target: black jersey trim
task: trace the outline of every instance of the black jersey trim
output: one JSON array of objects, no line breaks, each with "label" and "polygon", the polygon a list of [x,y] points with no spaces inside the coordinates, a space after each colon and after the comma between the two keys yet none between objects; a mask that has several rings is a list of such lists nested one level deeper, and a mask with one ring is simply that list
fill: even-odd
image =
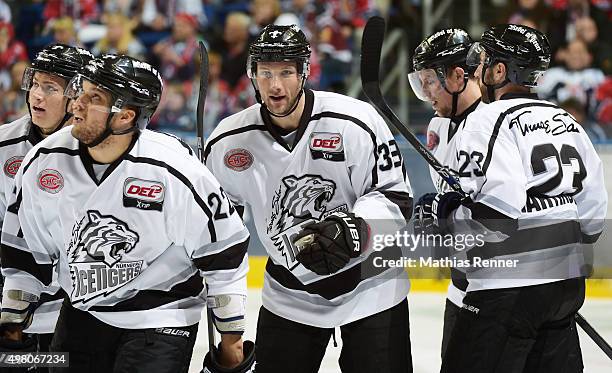
[{"label": "black jersey trim", "polygon": [[303,284],[286,268],[282,266],[274,264],[269,258],[266,265],[266,272],[276,281],[286,288],[318,295],[326,299],[331,300],[355,290],[362,281],[378,276],[389,270],[383,266],[374,266],[373,262],[375,257],[380,257],[384,259],[397,259],[401,257],[401,250],[396,247],[389,247],[371,255],[363,262],[339,273],[308,284]]},{"label": "black jersey trim", "polygon": [[407,221],[411,218],[413,206],[413,199],[408,192],[397,191],[379,190],[388,200],[397,205],[401,212],[405,220]]},{"label": "black jersey trim", "polygon": [[39,303],[41,304],[44,303],[66,298],[67,294],[61,287],[57,292],[53,294],[43,293],[41,294]]},{"label": "black jersey trim", "polygon": [[101,312],[114,312],[137,311],[144,311],[154,309],[169,303],[175,302],[184,299],[198,296],[204,288],[204,279],[198,271],[184,281],[178,283],[168,290],[141,290],[133,297],[111,306],[92,306],[88,311]]},{"label": "black jersey trim", "polygon": [[467,256],[471,260],[475,257],[479,257],[483,259],[488,259],[501,256],[525,253],[547,249],[551,249],[562,246],[574,244],[578,244],[582,242],[582,235],[579,222],[575,221],[567,221],[541,226],[519,230],[504,241],[499,243],[493,243],[487,242],[481,247],[474,247],[467,251]]},{"label": "black jersey trim", "polygon": [[29,138],[26,134],[25,136],[22,136],[6,140],[0,142],[0,148],[3,147],[20,143],[25,141]]},{"label": "black jersey trim", "polygon": [[169,165],[161,161],[145,157],[136,157],[127,153],[124,159],[135,163],[143,163],[164,168],[172,175],[182,182],[191,192],[196,202],[208,217],[208,227],[211,239],[211,244],[217,241],[216,231],[214,225],[213,214],[202,198],[197,192],[190,180],[177,170]]},{"label": "black jersey trim", "polygon": [[187,143],[177,136],[173,134],[160,131],[156,130],[151,130],[150,128],[150,131],[167,136],[179,142],[179,144],[189,151],[189,155],[193,155],[194,153],[192,148]]},{"label": "black jersey trim", "polygon": [[21,250],[5,244],[1,244],[1,260],[3,268],[12,268],[26,272],[38,279],[42,283],[47,286],[51,284],[53,269],[53,264],[43,264],[37,263],[32,253]]},{"label": "black jersey trim", "polygon": [[92,157],[88,150],[87,146],[79,142],[79,154],[84,167],[87,173],[95,184],[98,186],[118,167],[135,145],[140,135],[140,131],[136,130],[133,135],[131,141],[129,145],[126,149],[117,159],[110,163],[104,172],[99,180],[96,175],[93,166],[96,161]]},{"label": "black jersey trim", "polygon": [[238,243],[217,253],[192,259],[197,268],[203,271],[207,271],[226,270],[238,268],[243,261],[246,254],[249,242],[248,236],[244,241]]},{"label": "black jersey trim", "polygon": [[506,116],[518,110],[528,107],[545,107],[558,108],[558,106],[553,104],[542,102],[528,102],[511,107],[506,110],[500,114],[496,122],[488,144],[488,148],[486,157],[482,169],[485,175],[490,164],[493,152],[493,148],[495,144],[497,138],[502,124]]},{"label": "black jersey trim", "polygon": [[374,166],[372,170],[372,188],[374,188],[378,182],[378,176],[377,172],[378,168],[378,153],[376,136],[370,128],[362,121],[354,117],[345,114],[333,112],[325,111],[326,112],[321,112],[314,115],[310,118],[311,121],[315,121],[324,118],[333,118],[337,119],[346,120],[355,124],[369,134],[372,141],[373,147],[373,152],[375,160]]},{"label": "black jersey trim", "polygon": [[447,143],[451,140],[457,132],[459,128],[466,119],[468,115],[475,111],[482,100],[479,98],[461,113],[453,118],[450,118],[450,122],[448,127],[447,138]]},{"label": "black jersey trim", "polygon": [[224,138],[235,135],[255,130],[266,131],[266,126],[264,125],[254,124],[242,127],[232,130],[228,131],[209,141],[206,146],[204,152],[204,163],[206,163],[207,158],[211,151],[213,145]]},{"label": "black jersey trim", "polygon": [[474,203],[470,198],[462,204],[471,211],[472,219],[476,220],[492,231],[496,231],[501,232],[510,236],[516,233],[518,229],[518,220],[508,216],[498,211],[491,207],[480,202]]},{"label": "black jersey trim", "polygon": [[19,209],[21,205],[22,199],[22,192],[21,189],[17,195],[15,202],[8,206],[7,211],[16,215],[18,214]]},{"label": "black jersey trim", "polygon": [[25,173],[33,162],[42,154],[46,154],[46,155],[55,153],[64,154],[72,156],[79,156],[79,149],[72,149],[60,147],[56,148],[39,148],[34,155],[30,160],[24,167],[23,171],[24,175]]},{"label": "black jersey trim", "polygon": [[600,232],[598,233],[589,235],[589,234],[581,233],[582,242],[586,244],[592,244],[596,242],[599,238],[602,232]]}]

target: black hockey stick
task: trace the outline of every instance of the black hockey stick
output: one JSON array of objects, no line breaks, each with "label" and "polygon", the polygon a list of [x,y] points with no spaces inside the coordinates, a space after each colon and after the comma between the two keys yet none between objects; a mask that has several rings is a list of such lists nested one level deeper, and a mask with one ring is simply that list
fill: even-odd
[{"label": "black hockey stick", "polygon": [[[443,166],[416,137],[399,119],[385,101],[380,86],[380,61],[385,32],[385,22],[383,18],[375,16],[370,18],[365,27],[362,40],[361,65],[361,78],[364,93],[372,103],[381,113],[386,120],[402,134],[405,138],[454,191],[466,196],[459,183],[450,173],[449,169]],[[577,323],[602,350],[612,360],[612,348],[604,339],[584,318],[581,314],[577,313],[575,317]]]},{"label": "black hockey stick", "polygon": [[380,86],[380,79],[379,75],[380,67],[380,59],[385,32],[385,22],[383,18],[376,16],[368,20],[363,33],[361,55],[361,78],[363,91],[367,97],[389,123],[399,131],[402,135],[426,161],[442,178],[453,190],[465,196],[464,192],[457,181],[450,172],[449,168],[443,166],[433,155],[399,119],[388,105],[383,96]]},{"label": "black hockey stick", "polygon": [[612,361],[612,347],[607,342],[584,318],[579,312],[575,316],[575,321],[585,332]]},{"label": "black hockey stick", "polygon": [[[200,82],[197,106],[196,129],[198,157],[203,164],[204,162],[204,109],[208,85],[209,65],[207,49],[202,41],[199,41],[200,67]],[[209,349],[211,360],[215,360],[215,356],[214,352],[216,347],[215,338],[215,332],[213,322],[213,317],[212,310],[207,306],[207,323],[208,329]]]}]

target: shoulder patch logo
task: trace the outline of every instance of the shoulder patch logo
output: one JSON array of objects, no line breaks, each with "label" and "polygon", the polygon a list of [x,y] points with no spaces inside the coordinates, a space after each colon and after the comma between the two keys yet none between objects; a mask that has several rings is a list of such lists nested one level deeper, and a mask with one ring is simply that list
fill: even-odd
[{"label": "shoulder patch logo", "polygon": [[4,163],[3,170],[6,176],[10,178],[14,178],[21,164],[24,157],[22,156],[15,156],[10,158]]},{"label": "shoulder patch logo", "polygon": [[439,135],[435,132],[431,130],[427,132],[427,142],[426,146],[429,151],[433,151],[439,144],[440,140]]},{"label": "shoulder patch logo", "polygon": [[224,157],[224,162],[225,166],[233,170],[238,172],[243,171],[249,168],[253,164],[254,158],[252,154],[248,150],[241,148],[235,148],[237,149],[232,149],[227,152]]},{"label": "shoulder patch logo", "polygon": [[51,169],[45,169],[39,173],[37,183],[39,188],[44,191],[51,194],[56,194],[61,191],[64,185],[64,179],[62,175],[57,170]]},{"label": "shoulder patch logo", "polygon": [[162,209],[165,196],[165,187],[163,183],[156,181],[152,181],[131,177],[127,177],[124,183],[123,192],[123,203],[124,207],[133,207],[145,210],[154,210],[161,211]]},{"label": "shoulder patch logo", "polygon": [[344,161],[345,159],[343,149],[343,140],[341,134],[337,133],[323,132],[314,132],[310,134],[309,146],[313,159],[324,159],[332,161]]}]

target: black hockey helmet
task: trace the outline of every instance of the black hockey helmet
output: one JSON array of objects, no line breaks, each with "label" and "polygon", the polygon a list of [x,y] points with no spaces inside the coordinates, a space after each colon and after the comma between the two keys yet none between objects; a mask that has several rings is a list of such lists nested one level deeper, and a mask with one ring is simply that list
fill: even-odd
[{"label": "black hockey helmet", "polygon": [[[467,87],[469,78],[475,71],[477,67],[468,65],[466,61],[468,53],[474,42],[465,30],[457,28],[448,28],[436,32],[422,41],[416,49],[412,59],[413,67],[413,72],[407,75],[413,91],[418,98],[424,101],[430,101],[434,97],[429,97],[427,93],[442,88],[453,97],[452,106],[450,117],[454,117],[457,110],[458,97]],[[446,78],[448,69],[453,67],[460,67],[464,70],[463,79],[463,87],[457,92],[450,92],[446,84]]]},{"label": "black hockey helmet", "polygon": [[310,45],[304,33],[295,25],[286,26],[280,25],[269,25],[264,28],[259,36],[250,46],[247,67],[247,73],[249,78],[253,79],[257,68],[257,63],[262,61],[269,62],[296,61],[298,71],[304,78],[308,78],[309,72],[311,49]]},{"label": "black hockey helmet", "polygon": [[[541,31],[525,26],[513,24],[504,24],[491,27],[484,32],[479,43],[475,43],[472,47],[468,56],[468,62],[476,66],[483,60],[483,70],[498,62],[504,63],[507,69],[506,79],[510,82],[527,87],[535,87],[539,78],[548,68],[551,57],[551,48],[547,38]],[[485,56],[481,56],[484,51]]]},{"label": "black hockey helmet", "polygon": [[473,41],[469,35],[465,30],[457,28],[450,28],[436,32],[421,42],[415,50],[412,61],[414,71],[432,68],[432,69],[441,68],[445,69],[455,66],[459,66],[472,73],[476,68],[466,65],[466,58],[469,50],[473,43]]},{"label": "black hockey helmet", "polygon": [[62,44],[54,44],[45,48],[37,54],[30,67],[26,68],[22,78],[21,86],[23,90],[29,90],[32,84],[32,80],[35,72],[43,72],[66,79],[67,84],[79,71],[84,66],[94,57],[90,52],[82,48],[70,46]]},{"label": "black hockey helmet", "polygon": [[250,79],[256,93],[256,101],[265,106],[262,101],[256,79],[257,65],[258,62],[274,62],[295,61],[298,74],[300,74],[302,80],[299,94],[297,96],[295,102],[289,111],[281,115],[272,113],[268,110],[271,115],[277,117],[285,117],[291,114],[297,107],[303,93],[305,82],[310,73],[310,60],[311,50],[310,45],[304,33],[295,25],[269,25],[264,28],[259,36],[251,45],[249,49],[249,54],[247,62],[247,75]]},{"label": "black hockey helmet", "polygon": [[148,63],[129,56],[107,54],[90,61],[71,82],[66,90],[66,96],[73,98],[78,97],[82,91],[82,83],[84,79],[98,85],[111,93],[113,101],[111,112],[117,112],[123,107],[132,107],[138,110],[135,122],[140,129],[145,129],[160,101],[163,87],[163,82],[160,73]]}]

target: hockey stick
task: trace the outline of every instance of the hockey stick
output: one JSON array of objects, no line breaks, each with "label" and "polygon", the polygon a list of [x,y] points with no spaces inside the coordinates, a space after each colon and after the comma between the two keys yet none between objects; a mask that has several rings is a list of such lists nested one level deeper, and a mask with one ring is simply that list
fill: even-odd
[{"label": "hockey stick", "polygon": [[[204,162],[204,109],[208,85],[209,65],[207,49],[202,41],[199,41],[200,67],[200,82],[197,106],[196,128],[197,144],[198,157],[203,164]],[[207,306],[207,322],[208,330],[209,348],[211,359],[214,361],[216,357],[214,353],[216,347],[215,338],[215,332],[213,324],[213,317],[211,309]]]},{"label": "hockey stick", "polygon": [[579,312],[575,316],[575,321],[585,332],[612,361],[612,347],[607,342],[584,318]]},{"label": "hockey stick", "polygon": [[[375,16],[368,20],[363,33],[361,59],[361,78],[364,93],[367,97],[389,123],[399,131],[403,136],[452,189],[462,195],[467,196],[456,179],[451,175],[449,169],[443,166],[416,137],[399,119],[385,101],[380,86],[380,60],[385,31],[385,22],[383,18]],[[581,314],[577,313],[575,317],[577,323],[585,332],[603,351],[612,360],[612,348],[604,339],[584,318]]]},{"label": "hockey stick", "polygon": [[433,155],[399,119],[388,105],[383,96],[380,86],[380,79],[379,75],[380,67],[380,59],[385,32],[385,22],[383,18],[377,16],[369,18],[363,33],[361,55],[361,73],[362,87],[363,91],[367,97],[383,116],[395,129],[399,131],[402,135],[426,161],[442,178],[453,190],[466,197],[457,180],[453,177],[448,168],[443,166]]}]

